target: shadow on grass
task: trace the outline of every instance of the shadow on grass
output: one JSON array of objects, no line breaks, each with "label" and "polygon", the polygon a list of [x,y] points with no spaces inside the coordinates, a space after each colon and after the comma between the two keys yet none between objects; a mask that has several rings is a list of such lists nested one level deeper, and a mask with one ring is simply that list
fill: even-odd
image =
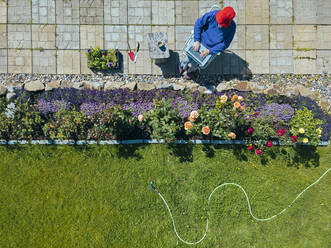
[{"label": "shadow on grass", "polygon": [[134,159],[139,160],[143,159],[143,156],[141,154],[137,153],[137,151],[140,147],[145,146],[142,144],[134,144],[130,145],[118,145],[116,151],[117,149],[117,156],[120,158],[126,158],[124,159],[132,158],[136,158]]},{"label": "shadow on grass", "polygon": [[303,166],[307,168],[314,167],[318,167],[320,164],[320,156],[317,150],[317,147],[309,146],[302,146],[298,145],[293,147],[293,151],[291,152],[290,152],[285,149],[281,149],[281,153],[287,158],[285,162],[287,162],[287,166],[290,167],[294,167],[298,168],[301,166]]},{"label": "shadow on grass", "polygon": [[168,147],[171,151],[170,154],[173,155],[177,157],[179,157],[179,161],[182,163],[187,162],[193,162],[193,144],[169,144]]}]

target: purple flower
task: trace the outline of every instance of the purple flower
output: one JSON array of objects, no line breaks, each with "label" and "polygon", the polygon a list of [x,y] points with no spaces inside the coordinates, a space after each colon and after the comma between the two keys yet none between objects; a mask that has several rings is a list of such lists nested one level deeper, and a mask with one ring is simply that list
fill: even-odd
[{"label": "purple flower", "polygon": [[87,52],[90,53],[92,51],[89,49],[87,49]]},{"label": "purple flower", "polygon": [[64,100],[47,101],[44,99],[39,99],[37,104],[37,108],[41,113],[46,114],[50,113],[54,113],[58,112],[61,108],[67,110],[70,108],[71,104],[70,102],[62,101]]},{"label": "purple flower", "polygon": [[100,103],[91,102],[87,102],[89,103],[85,103],[81,104],[80,109],[80,111],[83,111],[86,116],[91,116],[99,113],[103,111],[113,105],[112,103],[104,104],[105,103],[98,104]]},{"label": "purple flower", "polygon": [[109,62],[108,67],[111,67],[113,63],[111,62]]},{"label": "purple flower", "polygon": [[288,104],[282,104],[274,103],[270,103],[260,108],[258,112],[259,112],[259,114],[256,118],[271,117],[274,122],[284,121],[285,122],[289,122],[293,117],[294,113],[294,109]]},{"label": "purple flower", "polygon": [[104,53],[105,58],[108,54],[106,53],[108,52]]}]

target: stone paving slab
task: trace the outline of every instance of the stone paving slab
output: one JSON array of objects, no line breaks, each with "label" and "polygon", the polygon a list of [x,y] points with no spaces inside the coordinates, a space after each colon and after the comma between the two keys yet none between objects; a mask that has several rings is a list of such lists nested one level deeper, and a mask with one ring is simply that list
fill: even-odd
[{"label": "stone paving slab", "polygon": [[316,24],[317,20],[317,1],[315,0],[293,0],[294,8],[294,23],[297,24]]},{"label": "stone paving slab", "polygon": [[250,25],[246,27],[246,48],[249,49],[269,49],[269,26],[267,25]]},{"label": "stone paving slab", "polygon": [[212,10],[214,10],[221,9],[221,5],[218,0],[205,0],[203,1],[199,1],[198,4],[199,11],[198,12],[199,17],[203,16],[205,14],[210,11],[211,7],[215,5],[216,5],[219,7]]},{"label": "stone paving slab", "polygon": [[137,42],[140,42],[140,49],[144,50],[148,50],[148,44],[147,35],[152,32],[152,27],[148,25],[138,26],[133,25],[129,25],[128,28],[128,36],[130,45],[132,49],[136,47],[137,46]]},{"label": "stone paving slab", "polygon": [[7,49],[0,49],[0,73],[7,73]]},{"label": "stone paving slab", "polygon": [[31,26],[27,24],[8,24],[8,48],[31,48]]},{"label": "stone paving slab", "polygon": [[317,54],[316,50],[304,51],[300,51],[295,50],[294,49],[293,54],[294,74],[312,74],[316,73],[316,62]]},{"label": "stone paving slab", "polygon": [[270,49],[292,49],[293,45],[293,29],[292,25],[270,25]]},{"label": "stone paving slab", "polygon": [[273,24],[292,24],[293,8],[292,4],[292,0],[270,0],[270,23]]},{"label": "stone paving slab", "polygon": [[313,25],[294,25],[293,28],[294,45],[293,48],[303,48],[312,49],[316,48],[317,44],[317,27]]},{"label": "stone paving slab", "polygon": [[274,74],[283,73],[292,73],[293,71],[293,50],[270,50],[270,73]]},{"label": "stone paving slab", "polygon": [[128,0],[128,24],[151,24],[152,22],[152,18],[151,16],[152,10],[151,11],[152,6],[152,1],[150,0]]},{"label": "stone paving slab", "polygon": [[127,24],[128,22],[128,5],[127,0],[104,0],[104,24]]},{"label": "stone paving slab", "polygon": [[55,26],[53,25],[32,25],[32,48],[55,49],[56,40],[55,31]]},{"label": "stone paving slab", "polygon": [[87,62],[86,49],[82,50],[80,50],[80,68],[81,72],[79,73],[84,74],[93,74],[92,70],[89,69],[87,65]]},{"label": "stone paving slab", "polygon": [[263,74],[268,74],[270,70],[269,67],[269,50],[247,50],[246,53],[246,61],[248,62],[249,66],[248,68],[254,73]]},{"label": "stone paving slab", "polygon": [[57,73],[60,74],[79,74],[80,72],[80,51],[78,50],[57,50]]},{"label": "stone paving slab", "polygon": [[175,3],[176,26],[177,25],[189,24],[194,25],[194,24],[198,17],[200,17],[199,12],[199,2],[195,0],[196,1],[186,1],[188,0],[183,1],[177,0]]},{"label": "stone paving slab", "polygon": [[317,73],[323,74],[321,73],[326,73],[330,74],[331,72],[331,51],[329,50],[317,50],[317,59],[316,63],[317,69]]},{"label": "stone paving slab", "polygon": [[31,12],[31,1],[29,0],[9,0],[8,3],[8,14],[7,12],[8,18],[8,23],[31,23],[32,19]]},{"label": "stone paving slab", "polygon": [[55,11],[56,13],[55,6],[55,0],[32,0],[32,23],[41,24],[55,24]]},{"label": "stone paving slab", "polygon": [[269,24],[269,0],[256,0],[252,1],[246,1],[246,12],[245,10],[246,16],[246,24]]},{"label": "stone paving slab", "polygon": [[80,17],[80,24],[103,24],[103,17],[104,13],[103,4],[103,0],[80,0],[80,13],[79,11]]},{"label": "stone paving slab", "polygon": [[234,19],[237,23],[238,24],[246,24],[246,1],[244,0],[224,0],[223,3],[223,5],[224,7],[229,6],[233,7],[236,13],[236,17]]},{"label": "stone paving slab", "polygon": [[317,26],[317,49],[331,49],[331,26],[319,26],[321,25]]},{"label": "stone paving slab", "polygon": [[229,47],[229,49],[245,49],[246,47],[246,29],[245,25],[237,25],[237,27],[235,35],[232,42],[231,43]]},{"label": "stone paving slab", "polygon": [[161,1],[152,1],[152,24],[155,25],[163,24],[164,25],[174,25],[175,23],[175,1],[173,0],[164,1],[160,0]]},{"label": "stone paving slab", "polygon": [[33,73],[44,74],[56,74],[56,51],[54,50],[47,50],[41,51],[37,50],[33,50]]},{"label": "stone paving slab", "polygon": [[127,26],[117,25],[104,25],[104,35],[105,45],[105,49],[127,49],[128,47],[127,42],[128,40],[127,35],[128,37],[127,30]]},{"label": "stone paving slab", "polygon": [[97,46],[103,49],[103,42],[104,36],[103,31],[103,26],[101,25],[81,25],[80,28],[80,39],[81,43],[80,48],[82,49],[86,49],[91,47],[95,47]]},{"label": "stone paving slab", "polygon": [[331,24],[331,2],[327,0],[325,1],[318,1],[317,4],[317,24]]},{"label": "stone paving slab", "polygon": [[152,61],[149,56],[149,52],[147,51],[140,51],[136,63],[129,61],[128,68],[128,73],[131,74],[151,74],[152,72]]},{"label": "stone paving slab", "polygon": [[0,24],[0,48],[7,48],[7,25],[5,24]]},{"label": "stone paving slab", "polygon": [[56,28],[56,47],[59,49],[79,49],[80,44],[79,29],[79,25],[57,25]]},{"label": "stone paving slab", "polygon": [[6,9],[7,4],[7,0],[0,0],[0,23],[7,23],[7,7]]},{"label": "stone paving slab", "polygon": [[190,36],[193,29],[193,27],[191,26],[179,26],[179,25],[175,27],[175,32],[176,38],[175,36],[176,42],[176,50],[181,50],[183,49],[185,44],[187,40]]},{"label": "stone paving slab", "polygon": [[79,0],[72,0],[68,1],[60,0],[56,0],[56,23],[59,24],[79,24]]},{"label": "stone paving slab", "polygon": [[25,73],[32,73],[32,51],[30,50],[9,49],[8,49],[8,73],[18,73],[16,72]]}]

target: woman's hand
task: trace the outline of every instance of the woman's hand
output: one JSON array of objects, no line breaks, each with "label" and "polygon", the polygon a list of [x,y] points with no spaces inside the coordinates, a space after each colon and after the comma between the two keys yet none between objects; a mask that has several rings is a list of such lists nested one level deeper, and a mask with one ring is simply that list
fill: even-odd
[{"label": "woman's hand", "polygon": [[202,53],[201,51],[200,57],[202,57],[202,58],[206,56],[210,53],[209,49],[204,50]]},{"label": "woman's hand", "polygon": [[198,41],[197,40],[194,44],[194,51],[198,51],[200,46],[200,42]]}]

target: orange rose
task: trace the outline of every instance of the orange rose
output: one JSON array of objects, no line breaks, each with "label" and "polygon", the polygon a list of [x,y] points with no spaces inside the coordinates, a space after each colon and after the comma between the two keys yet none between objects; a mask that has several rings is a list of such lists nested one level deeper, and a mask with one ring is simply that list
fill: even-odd
[{"label": "orange rose", "polygon": [[234,102],[237,98],[238,100],[238,95],[235,94],[232,98],[231,101]]},{"label": "orange rose", "polygon": [[190,116],[189,118],[190,122],[194,122],[195,120],[196,119]]},{"label": "orange rose", "polygon": [[240,110],[244,111],[245,110],[245,106],[243,105],[241,105],[240,108]]},{"label": "orange rose", "polygon": [[232,138],[230,139],[235,139],[236,138],[236,134],[232,132],[231,132],[227,135],[230,137]]},{"label": "orange rose", "polygon": [[199,115],[197,111],[193,111],[190,113],[190,117],[196,119],[198,116]]},{"label": "orange rose", "polygon": [[238,109],[241,105],[240,104],[238,101],[234,103],[234,107]]},{"label": "orange rose", "polygon": [[226,102],[228,98],[226,95],[223,95],[219,97],[219,98],[222,103],[226,103]]},{"label": "orange rose", "polygon": [[208,126],[204,126],[202,129],[202,132],[204,135],[208,135],[210,132],[210,128]]},{"label": "orange rose", "polygon": [[189,121],[187,122],[185,122],[184,125],[184,129],[187,130],[193,127],[193,124]]}]

